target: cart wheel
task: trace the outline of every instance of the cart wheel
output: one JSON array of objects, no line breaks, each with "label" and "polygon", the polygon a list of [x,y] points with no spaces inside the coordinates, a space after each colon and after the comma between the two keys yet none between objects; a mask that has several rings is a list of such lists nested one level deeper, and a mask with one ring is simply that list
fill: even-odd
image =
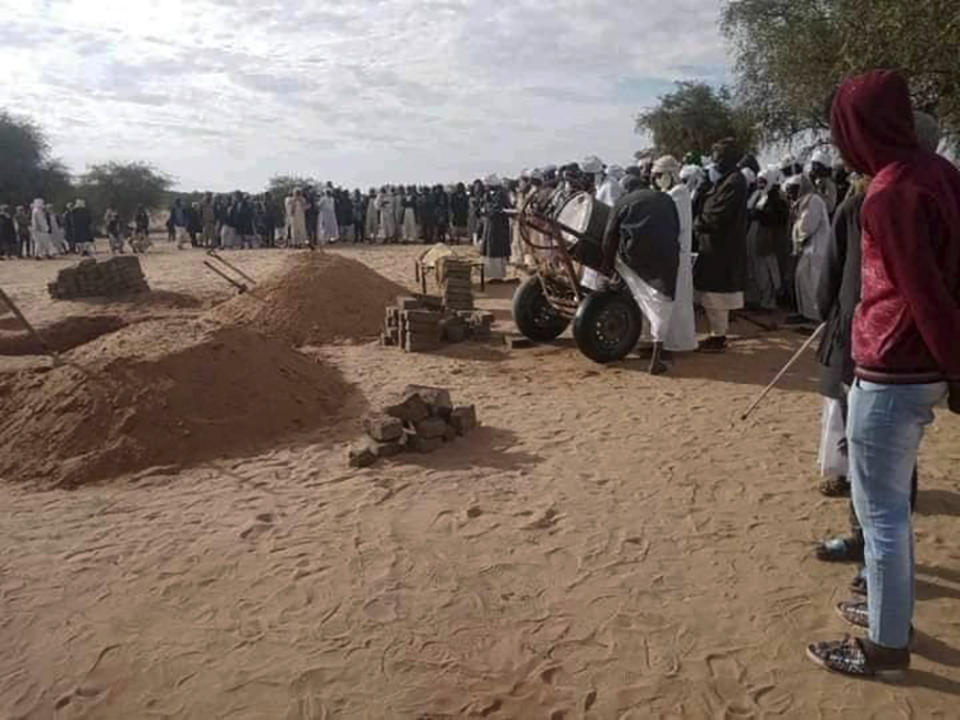
[{"label": "cart wheel", "polygon": [[513,319],[519,331],[529,339],[538,342],[546,342],[557,338],[569,326],[569,320],[560,315],[549,303],[544,295],[539,277],[533,276],[523,282],[514,293],[512,304]]},{"label": "cart wheel", "polygon": [[622,360],[635,346],[642,330],[642,315],[633,298],[625,292],[611,291],[593,292],[581,303],[574,319],[574,337],[580,351],[590,359],[601,364]]}]

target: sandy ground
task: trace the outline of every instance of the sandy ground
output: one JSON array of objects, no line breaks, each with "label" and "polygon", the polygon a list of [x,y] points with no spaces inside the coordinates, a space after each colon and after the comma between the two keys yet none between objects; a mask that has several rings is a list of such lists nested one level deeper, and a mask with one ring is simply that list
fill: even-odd
[{"label": "sandy ground", "polygon": [[[814,541],[846,526],[846,505],[815,492],[819,406],[812,353],[746,424],[735,418],[803,339],[738,322],[736,340],[727,356],[681,356],[670,376],[651,378],[637,359],[601,369],[581,356],[569,341],[510,353],[498,345],[457,345],[439,355],[408,355],[372,344],[326,346],[313,351],[335,364],[355,387],[357,407],[378,405],[390,391],[412,381],[449,386],[458,399],[477,404],[483,428],[432,456],[407,457],[366,471],[346,468],[344,440],[360,433],[357,419],[333,433],[285,443],[259,455],[219,458],[176,474],[146,473],[72,491],[40,492],[12,482],[0,484],[0,718],[194,718],[267,719],[488,717],[525,719],[754,718],[956,718],[960,687],[960,553],[954,521],[960,510],[960,421],[941,413],[924,443],[918,516],[918,645],[908,679],[894,685],[851,681],[818,670],[803,657],[804,643],[848,632],[831,608],[845,593],[853,568],[820,564],[811,554]],[[172,294],[189,294],[207,306],[229,295],[220,281],[203,270],[198,252],[176,253],[164,245],[143,260],[149,282],[166,300],[136,304],[52,303],[44,285],[66,261],[0,263],[0,284],[41,324],[79,314],[155,315],[197,312]],[[338,248],[397,281],[410,284],[416,248]],[[251,274],[263,278],[280,266],[283,251],[252,251],[232,256]],[[481,302],[508,324],[510,287],[492,287]],[[45,361],[0,357],[0,372]]]}]

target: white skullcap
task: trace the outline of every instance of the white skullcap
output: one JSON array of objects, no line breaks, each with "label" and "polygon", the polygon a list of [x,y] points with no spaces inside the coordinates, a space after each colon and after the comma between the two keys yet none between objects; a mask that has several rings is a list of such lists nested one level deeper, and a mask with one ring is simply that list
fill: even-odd
[{"label": "white skullcap", "polygon": [[521,179],[522,178],[530,178],[531,176],[531,171],[528,169],[523,169],[520,174]]},{"label": "white skullcap", "polygon": [[825,148],[820,148],[815,151],[811,159],[811,162],[820,164],[826,167],[832,167],[833,163],[833,157],[829,150]]},{"label": "white skullcap", "polygon": [[796,174],[789,177],[783,184],[784,190],[794,187],[800,186],[802,183],[803,176]]},{"label": "white skullcap", "polygon": [[705,174],[703,168],[694,164],[690,164],[682,167],[679,174],[679,178],[684,181],[685,181],[693,177],[701,177]]},{"label": "white skullcap", "polygon": [[668,173],[674,176],[678,176],[681,169],[679,162],[671,155],[664,155],[656,160],[653,164],[652,171],[655,174],[659,174]]},{"label": "white skullcap", "polygon": [[580,165],[582,170],[587,173],[596,174],[603,172],[604,168],[604,163],[598,156],[588,156]]},{"label": "white skullcap", "polygon": [[607,168],[607,174],[616,181],[622,179],[625,174],[624,168],[618,165],[612,165]]}]

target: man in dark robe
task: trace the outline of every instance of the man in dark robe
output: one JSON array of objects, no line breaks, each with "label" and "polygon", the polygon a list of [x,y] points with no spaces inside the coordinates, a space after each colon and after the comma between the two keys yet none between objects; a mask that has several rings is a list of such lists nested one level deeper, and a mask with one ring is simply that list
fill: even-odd
[{"label": "man in dark robe", "polygon": [[510,205],[500,179],[493,174],[485,180],[486,195],[479,207],[479,213],[482,220],[481,251],[484,258],[485,277],[492,282],[499,282],[505,279],[508,259],[511,251],[511,240],[509,218],[504,212]]},{"label": "man in dark robe", "polygon": [[463,238],[467,236],[467,232],[469,209],[469,198],[464,183],[461,182],[456,185],[454,192],[450,195],[450,208],[452,228],[452,240],[453,244],[459,243]]},{"label": "man in dark robe", "polygon": [[602,274],[610,277],[615,269],[627,285],[633,297],[649,322],[654,343],[649,369],[651,374],[661,374],[667,370],[662,358],[662,346],[669,330],[679,266],[679,244],[680,222],[675,203],[669,195],[644,187],[641,177],[630,175],[624,183],[625,194],[618,199],[611,214],[604,236]]},{"label": "man in dark robe", "polygon": [[739,153],[733,139],[729,138],[716,143],[713,149],[713,159],[719,178],[705,195],[702,207],[694,222],[694,229],[700,247],[694,275],[697,300],[706,311],[710,326],[710,337],[700,345],[700,351],[717,353],[726,351],[730,310],[742,308],[744,304],[743,294],[745,286],[747,216],[747,180],[737,167]]},{"label": "man in dark robe", "polygon": [[18,256],[17,235],[15,224],[8,205],[2,205],[0,208],[0,259],[14,258]]}]

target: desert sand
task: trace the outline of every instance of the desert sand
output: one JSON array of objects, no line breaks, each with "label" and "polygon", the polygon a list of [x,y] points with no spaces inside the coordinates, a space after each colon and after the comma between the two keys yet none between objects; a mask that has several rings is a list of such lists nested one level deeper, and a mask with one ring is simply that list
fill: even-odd
[{"label": "desert sand", "polygon": [[[265,413],[254,442],[226,442],[115,477],[60,486],[17,476],[0,480],[0,718],[305,720],[369,718],[615,719],[665,718],[956,718],[960,688],[960,554],[955,517],[960,514],[960,421],[941,412],[924,443],[917,517],[918,641],[910,674],[896,684],[851,681],[819,670],[803,657],[804,643],[847,633],[831,606],[845,597],[853,566],[820,564],[811,553],[815,541],[846,528],[846,503],[816,493],[820,401],[813,353],[808,354],[746,424],[737,417],[804,338],[739,322],[727,356],[680,356],[668,376],[650,377],[639,358],[600,368],[579,354],[570,340],[509,352],[500,344],[459,344],[434,355],[405,354],[367,339],[307,345],[294,357],[274,339],[221,341],[263,354],[317,387],[315,421],[277,429]],[[142,260],[153,294],[130,302],[52,302],[44,286],[67,261],[0,263],[0,284],[41,327],[77,329],[70,317],[108,318],[81,322],[108,331],[132,321],[159,326],[168,339],[214,327],[233,292],[202,267],[200,251],[177,252],[163,243]],[[346,446],[360,436],[362,414],[411,382],[449,387],[459,400],[476,404],[483,427],[430,456],[405,455],[364,471],[346,467]],[[0,319],[0,421],[7,443],[20,441],[13,395],[53,372],[5,316]],[[397,283],[413,287],[413,260],[423,247],[346,247],[327,250],[359,261]],[[263,283],[275,276],[292,252],[262,250],[233,253],[229,258]],[[493,285],[478,304],[498,313],[498,330],[509,330],[510,285]],[[238,395],[269,404],[256,389],[264,364],[230,379]],[[109,334],[64,354],[80,368],[105,362],[97,352]],[[195,428],[204,409],[181,405],[187,427]],[[215,374],[218,356],[203,354]]]}]

